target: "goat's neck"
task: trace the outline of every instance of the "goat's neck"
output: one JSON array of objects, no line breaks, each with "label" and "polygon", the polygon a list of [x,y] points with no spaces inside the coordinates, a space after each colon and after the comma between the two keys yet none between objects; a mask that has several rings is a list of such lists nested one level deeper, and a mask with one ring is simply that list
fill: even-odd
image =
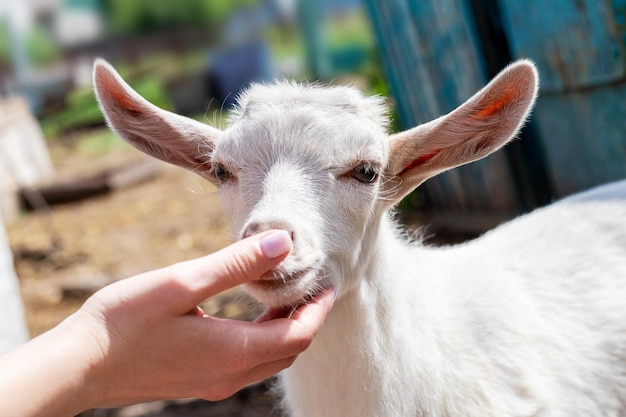
[{"label": "goat's neck", "polygon": [[[284,383],[287,396],[295,411],[309,410],[303,416],[355,415],[355,407],[361,407],[371,413],[373,408],[385,403],[377,397],[384,395],[395,395],[384,391],[383,386],[392,386],[391,381],[400,376],[387,366],[389,356],[399,355],[403,347],[395,343],[397,328],[389,325],[397,319],[394,315],[399,306],[393,303],[405,301],[394,299],[400,289],[394,287],[394,278],[403,273],[397,261],[406,255],[397,252],[408,250],[407,246],[399,240],[390,219],[384,218],[373,235],[371,250],[363,254],[362,264],[355,268],[354,274],[361,274],[350,278],[355,279],[356,284],[338,298],[324,326],[308,350],[301,354],[295,364],[284,373]],[[362,398],[363,386],[372,395],[367,399]],[[360,404],[356,405],[350,398],[359,398]],[[365,415],[385,415],[384,410],[380,410],[381,414],[360,414]],[[319,404],[325,400],[333,404]]]},{"label": "goat's neck", "polygon": [[[362,330],[369,333],[370,324],[368,319],[385,320],[384,315],[393,311],[387,307],[396,292],[394,281],[402,275],[404,266],[399,260],[410,258],[402,252],[413,250],[403,240],[398,237],[396,226],[390,216],[382,216],[377,223],[371,226],[363,237],[363,242],[368,242],[361,250],[361,254],[358,261],[352,269],[344,272],[347,276],[340,277],[342,281],[351,283],[349,288],[344,288],[331,313],[325,330],[331,331],[335,326],[344,322],[348,323],[349,329],[341,329],[341,332],[360,331],[359,325],[363,323],[366,328]],[[380,308],[385,311],[375,313]]]},{"label": "goat's neck", "polygon": [[353,270],[347,271],[348,277],[342,277],[342,281],[347,281],[351,283],[351,288],[347,289],[337,303],[337,309],[341,309],[342,304],[349,305],[351,309],[363,310],[368,313],[377,306],[387,304],[397,289],[396,280],[405,273],[406,261],[412,259],[406,252],[412,251],[416,256],[418,249],[409,246],[406,241],[398,236],[397,226],[389,215],[385,214],[379,218],[376,224],[371,225],[363,238],[364,245],[361,250],[361,255]]}]

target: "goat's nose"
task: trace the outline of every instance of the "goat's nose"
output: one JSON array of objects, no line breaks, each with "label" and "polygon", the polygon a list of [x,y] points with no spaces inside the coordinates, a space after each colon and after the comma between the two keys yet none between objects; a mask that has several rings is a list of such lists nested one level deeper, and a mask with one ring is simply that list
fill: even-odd
[{"label": "goat's nose", "polygon": [[293,228],[288,223],[281,221],[252,221],[246,225],[242,233],[242,240],[250,236],[269,230],[275,229],[287,231],[290,235],[293,243],[295,240],[295,234]]}]

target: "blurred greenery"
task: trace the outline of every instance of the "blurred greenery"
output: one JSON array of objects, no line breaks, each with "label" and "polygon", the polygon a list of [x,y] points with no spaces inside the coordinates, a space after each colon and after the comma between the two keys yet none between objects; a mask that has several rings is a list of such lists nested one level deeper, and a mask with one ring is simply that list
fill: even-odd
[{"label": "blurred greenery", "polygon": [[61,56],[60,50],[56,42],[53,41],[51,35],[42,28],[38,26],[34,26],[28,33],[26,39],[26,47],[32,64],[36,66],[43,66],[58,61]]},{"label": "blurred greenery", "polygon": [[[341,73],[359,72],[363,73],[371,62],[372,52],[374,49],[374,40],[366,18],[362,12],[354,12],[352,13],[340,14],[334,18],[329,20],[325,28],[325,36],[329,51],[329,58],[333,71]],[[367,72],[371,72],[370,68]]]},{"label": "blurred greenery", "polygon": [[176,27],[193,27],[222,21],[236,8],[256,5],[259,0],[186,0],[182,1],[160,0],[104,0],[104,10],[107,15],[113,31],[117,33],[128,34],[143,34],[153,32],[157,30]]},{"label": "blurred greenery", "polygon": [[139,79],[149,75],[156,77],[166,83],[183,77],[197,69],[201,68],[206,59],[206,51],[203,49],[184,53],[168,52],[155,53],[143,56],[139,60],[131,62],[115,62],[115,68],[124,79]]},{"label": "blurred greenery", "polygon": [[[25,44],[27,55],[33,65],[37,66],[49,64],[58,60],[61,56],[61,52],[58,46],[52,39],[49,33],[40,27],[34,26],[26,35]],[[12,66],[12,60],[10,48],[10,41],[7,22],[4,20],[0,20],[0,65],[7,67]]]},{"label": "blurred greenery", "polygon": [[131,146],[129,145],[118,137],[113,131],[106,127],[92,130],[80,136],[76,142],[78,147],[78,151],[86,155],[98,155],[126,149]]},{"label": "blurred greenery", "polygon": [[304,42],[301,31],[295,26],[283,26],[273,25],[266,28],[264,35],[271,47],[273,57],[279,61],[293,57],[302,57],[304,53]]},{"label": "blurred greenery", "polygon": [[0,20],[0,61],[2,64],[7,66],[10,65],[10,45],[8,35],[8,28],[5,20]]},{"label": "blurred greenery", "polygon": [[[75,90],[68,95],[65,108],[60,112],[45,118],[41,121],[42,127],[44,134],[47,138],[55,138],[66,132],[83,128],[87,128],[103,124],[104,120],[94,95],[93,88],[91,86]],[[131,84],[136,91],[147,100],[157,106],[167,110],[172,110],[173,106],[169,98],[164,85],[160,78],[153,76],[147,76],[134,82],[131,79]]]},{"label": "blurred greenery", "polygon": [[354,12],[340,14],[333,18],[329,19],[324,29],[325,33],[325,37],[329,45],[335,48],[358,45],[368,48],[373,48],[374,44],[374,38],[368,22],[367,18],[362,10],[358,10]]},{"label": "blurred greenery", "polygon": [[[139,35],[176,28],[189,27],[201,28],[209,24],[218,25],[226,20],[236,9],[259,6],[260,0],[187,0],[175,2],[168,0],[94,0],[90,3],[99,3],[112,34],[121,36]],[[334,69],[333,77],[356,78],[363,81],[369,93],[388,95],[388,90],[376,54],[375,41],[366,15],[362,9],[330,16],[322,23],[325,48]],[[207,65],[207,49],[196,50],[159,52],[139,56],[131,62],[115,62],[116,70],[146,99],[160,107],[175,111],[167,89],[176,88],[180,80],[187,79]],[[90,86],[71,91],[62,103],[55,102],[48,112],[42,112],[41,121],[46,138],[56,138],[66,133],[102,125],[103,119]],[[292,63],[303,57],[307,47],[301,30],[297,24],[284,23],[267,26],[263,32],[276,60],[293,66],[298,72],[288,73],[296,79],[306,79],[306,70]],[[34,26],[25,39],[29,57],[34,65],[40,67],[60,60],[63,56],[60,48],[46,30],[39,26]],[[0,19],[0,67],[10,68],[11,58],[7,22]]]}]

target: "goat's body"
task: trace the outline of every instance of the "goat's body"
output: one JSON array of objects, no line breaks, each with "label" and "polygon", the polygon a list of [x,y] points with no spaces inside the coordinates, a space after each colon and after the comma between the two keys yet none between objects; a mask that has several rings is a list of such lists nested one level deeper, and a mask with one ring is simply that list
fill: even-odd
[{"label": "goat's body", "polygon": [[242,95],[230,125],[225,132],[159,109],[140,98],[105,62],[97,64],[94,76],[99,100],[111,126],[132,145],[155,157],[198,172],[219,186],[223,204],[237,234],[242,237],[270,229],[283,229],[291,233],[294,248],[278,267],[244,287],[252,296],[269,307],[295,306],[331,285],[338,290],[334,308],[314,342],[282,376],[287,406],[295,417],[540,417],[626,416],[626,181],[566,199],[502,226],[469,244],[437,249],[404,241],[387,211],[421,183],[445,170],[480,159],[500,148],[518,133],[536,98],[538,77],[532,63],[522,60],[504,69],[494,80],[452,112],[430,122],[389,136],[382,101],[346,87],[301,86],[291,83],[253,86]]},{"label": "goat's body", "polygon": [[[374,252],[364,263],[358,286],[339,300],[314,343],[282,377],[287,401],[295,417],[366,416],[626,416],[626,199],[618,200],[573,197],[510,222],[469,243],[447,248],[431,248],[407,244],[398,236],[389,220],[383,218]],[[613,186],[626,193],[626,181]]]}]

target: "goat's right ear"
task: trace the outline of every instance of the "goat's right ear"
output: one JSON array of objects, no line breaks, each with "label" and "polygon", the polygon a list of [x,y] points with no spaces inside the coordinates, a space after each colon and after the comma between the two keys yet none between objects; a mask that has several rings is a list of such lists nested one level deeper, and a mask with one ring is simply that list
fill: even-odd
[{"label": "goat's right ear", "polygon": [[98,58],[94,65],[93,80],[96,96],[108,124],[120,137],[144,153],[164,161],[186,168],[210,179],[209,175],[211,154],[222,131],[191,119],[163,110],[148,102],[132,89],[108,63]]},{"label": "goat's right ear", "polygon": [[485,87],[452,112],[432,121],[400,133],[390,136],[390,151],[389,162],[386,168],[389,202],[394,204],[426,180],[444,171],[482,158],[499,149],[516,135],[527,117],[535,101],[538,88],[538,75],[533,63],[527,60],[521,60],[508,66]]}]

